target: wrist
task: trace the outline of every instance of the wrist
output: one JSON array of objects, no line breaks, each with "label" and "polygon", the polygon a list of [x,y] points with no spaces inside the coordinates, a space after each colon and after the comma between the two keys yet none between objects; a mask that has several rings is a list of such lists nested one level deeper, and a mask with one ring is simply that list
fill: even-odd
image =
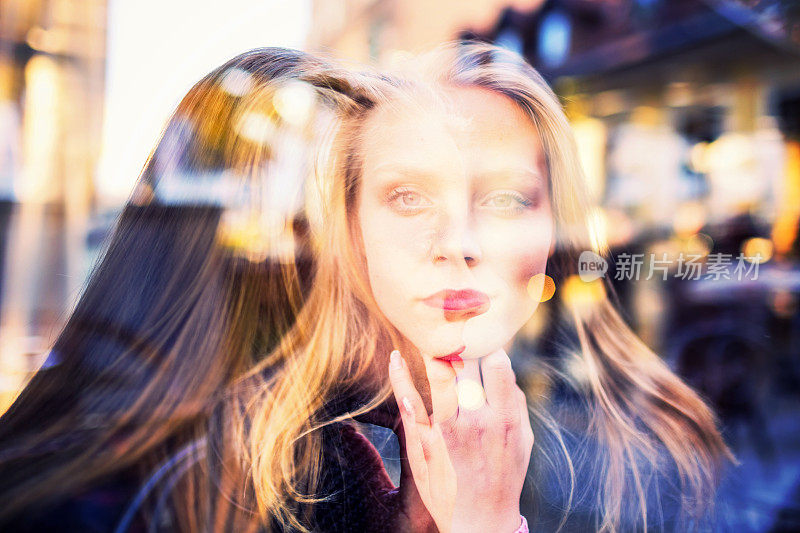
[{"label": "wrist", "polygon": [[514,533],[520,533],[520,528],[522,525],[522,517],[519,511],[510,512],[497,515],[484,515],[479,517],[463,515],[459,518],[457,513],[453,518],[451,531],[462,533],[484,533],[488,531]]}]

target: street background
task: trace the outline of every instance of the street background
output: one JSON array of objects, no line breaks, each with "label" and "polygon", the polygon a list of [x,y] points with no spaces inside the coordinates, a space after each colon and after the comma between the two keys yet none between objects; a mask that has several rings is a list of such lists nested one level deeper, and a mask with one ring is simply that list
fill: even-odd
[{"label": "street background", "polygon": [[[356,61],[388,64],[444,41],[468,38],[488,41],[521,53],[547,78],[563,101],[573,125],[596,210],[592,214],[594,238],[612,250],[608,271],[625,317],[643,339],[714,406],[747,484],[731,496],[742,531],[787,531],[800,529],[800,112],[800,3],[788,0],[402,0],[201,1],[177,0],[3,0],[0,4],[0,413],[8,406],[28,377],[42,364],[169,113],[192,84],[223,61],[251,47],[274,45],[302,48]],[[547,333],[556,300],[576,296],[566,287],[558,287],[523,333],[534,341]],[[534,368],[518,364],[521,378],[535,387]],[[703,267],[695,272],[686,267],[689,259]]]}]

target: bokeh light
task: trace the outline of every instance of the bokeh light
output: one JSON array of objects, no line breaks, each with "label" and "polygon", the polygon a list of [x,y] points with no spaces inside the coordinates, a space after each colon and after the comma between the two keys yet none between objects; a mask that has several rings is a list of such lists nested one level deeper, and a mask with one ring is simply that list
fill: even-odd
[{"label": "bokeh light", "polygon": [[239,135],[249,140],[259,144],[267,144],[275,137],[277,130],[277,126],[269,116],[259,112],[250,112],[243,114],[236,125],[236,130]]},{"label": "bokeh light", "polygon": [[673,229],[677,235],[685,237],[698,233],[702,228],[706,222],[706,209],[701,202],[688,202],[679,206],[675,214],[673,225]]},{"label": "bokeh light", "polygon": [[293,81],[285,84],[277,89],[273,98],[273,104],[278,115],[289,124],[296,127],[302,127],[308,120],[314,108],[316,98],[314,90],[306,83],[297,81]]},{"label": "bokeh light", "polygon": [[460,408],[471,411],[479,409],[485,404],[485,393],[483,387],[473,379],[465,378],[458,380],[457,385],[458,404]]},{"label": "bokeh light", "polygon": [[226,73],[221,82],[221,87],[229,94],[236,97],[242,97],[252,90],[253,86],[253,79],[251,74],[241,69],[233,68]]},{"label": "bokeh light", "polygon": [[578,275],[571,275],[565,281],[561,290],[564,299],[568,305],[579,308],[588,308],[600,302],[604,299],[606,294],[602,279],[597,279],[587,282],[583,281]]},{"label": "bokeh light", "polygon": [[530,278],[527,287],[529,296],[534,300],[540,302],[545,302],[549,300],[554,296],[556,288],[554,280],[549,276],[543,273],[539,273]]},{"label": "bokeh light", "polygon": [[746,261],[753,263],[764,263],[768,261],[772,258],[774,248],[772,240],[763,238],[755,237],[747,240],[742,244],[741,251]]},{"label": "bokeh light", "polygon": [[694,255],[705,256],[709,254],[713,248],[713,239],[708,235],[704,233],[698,233],[690,236],[685,243],[685,250],[687,254]]}]

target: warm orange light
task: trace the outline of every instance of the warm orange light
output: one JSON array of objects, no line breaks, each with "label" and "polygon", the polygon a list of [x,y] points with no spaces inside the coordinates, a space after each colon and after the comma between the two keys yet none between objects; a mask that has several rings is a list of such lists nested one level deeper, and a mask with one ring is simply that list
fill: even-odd
[{"label": "warm orange light", "polygon": [[587,307],[602,301],[605,297],[605,289],[600,278],[585,283],[578,275],[572,275],[563,283],[562,292],[565,301],[570,305],[580,307]]},{"label": "warm orange light", "polygon": [[597,253],[603,253],[608,247],[608,221],[604,210],[600,207],[596,207],[591,209],[588,215],[587,220],[589,235],[593,251]]},{"label": "warm orange light", "polygon": [[529,281],[527,287],[528,292],[531,298],[540,302],[545,302],[551,299],[554,295],[556,288],[554,280],[549,276],[543,273],[540,273],[533,276]]},{"label": "warm orange light", "polygon": [[775,250],[779,254],[785,254],[790,251],[797,236],[798,219],[800,221],[800,143],[793,141],[786,141],[786,158],[782,199],[780,203],[772,230],[772,238]]},{"label": "warm orange light", "polygon": [[772,257],[774,249],[772,240],[755,237],[747,240],[742,244],[741,251],[746,261],[753,263],[764,263],[770,260]]},{"label": "warm orange light", "polygon": [[253,142],[260,144],[268,144],[276,136],[277,127],[270,117],[262,113],[253,111],[245,114],[240,118],[236,125],[236,130],[239,135]]},{"label": "warm orange light", "polygon": [[713,241],[711,237],[703,233],[698,233],[691,236],[687,239],[685,248],[687,253],[693,255],[705,256],[709,254],[713,248]]},{"label": "warm orange light", "polygon": [[308,120],[312,113],[315,103],[315,92],[309,85],[303,82],[295,81],[286,84],[277,89],[273,98],[273,104],[278,114],[284,121],[293,126],[302,127]]},{"label": "warm orange light", "polygon": [[691,169],[698,173],[707,173],[709,169],[708,159],[707,161],[709,144],[705,142],[699,142],[692,146],[690,151],[689,162]]},{"label": "warm orange light", "polygon": [[24,112],[23,129],[24,178],[15,182],[15,191],[18,198],[23,201],[38,202],[44,203],[52,199],[57,190],[53,182],[55,170],[55,157],[60,126],[61,86],[60,67],[54,59],[43,55],[34,55],[25,67],[26,96]]}]

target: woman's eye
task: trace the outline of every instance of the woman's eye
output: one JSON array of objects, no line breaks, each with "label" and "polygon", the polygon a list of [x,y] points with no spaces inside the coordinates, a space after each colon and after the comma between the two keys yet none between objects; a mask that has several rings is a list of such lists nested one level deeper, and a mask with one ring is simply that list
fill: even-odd
[{"label": "woman's eye", "polygon": [[518,213],[534,205],[533,201],[524,195],[514,191],[503,191],[490,195],[481,205],[503,212],[512,213]]},{"label": "woman's eye", "polygon": [[431,204],[420,192],[406,188],[397,188],[390,193],[388,199],[389,204],[402,212],[414,212]]},{"label": "woman's eye", "polygon": [[409,206],[418,206],[421,201],[420,194],[413,192],[406,192],[401,194],[399,198],[404,205]]}]

